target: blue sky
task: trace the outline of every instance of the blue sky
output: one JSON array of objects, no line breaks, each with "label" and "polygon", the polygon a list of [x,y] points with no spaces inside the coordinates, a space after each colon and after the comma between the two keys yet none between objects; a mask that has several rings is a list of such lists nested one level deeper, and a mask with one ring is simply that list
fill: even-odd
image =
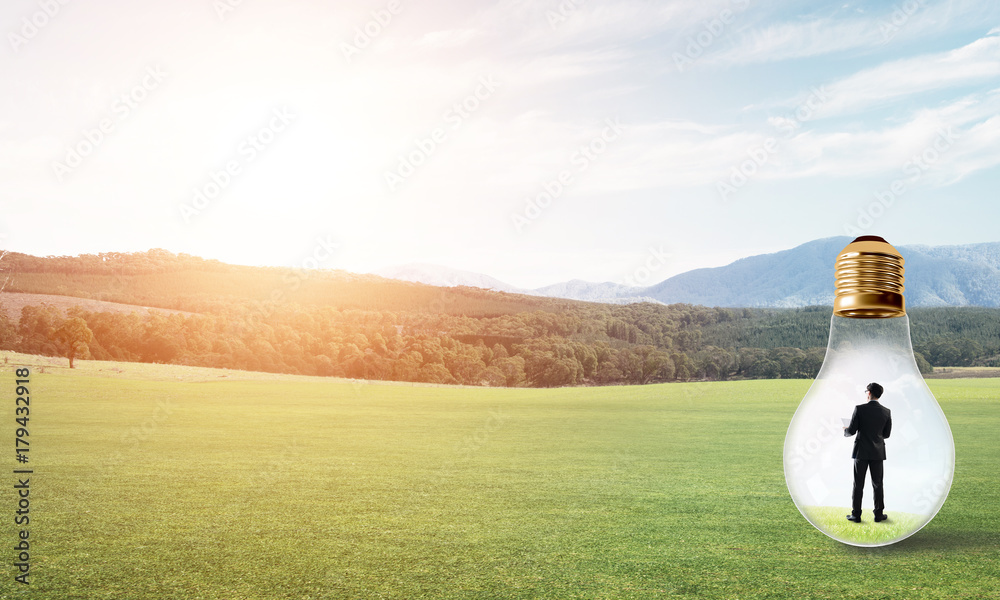
[{"label": "blue sky", "polygon": [[416,261],[481,272],[520,286],[533,287],[564,280],[623,281],[656,257],[669,256],[643,283],[652,284],[683,271],[836,235],[878,233],[898,245],[998,241],[1000,158],[1000,5],[989,1],[830,3],[726,1],[721,2],[368,0],[345,7],[322,2],[246,0],[177,0],[161,3],[9,0],[0,10],[0,238],[7,249],[41,255],[163,248],[238,263],[369,270]]}]

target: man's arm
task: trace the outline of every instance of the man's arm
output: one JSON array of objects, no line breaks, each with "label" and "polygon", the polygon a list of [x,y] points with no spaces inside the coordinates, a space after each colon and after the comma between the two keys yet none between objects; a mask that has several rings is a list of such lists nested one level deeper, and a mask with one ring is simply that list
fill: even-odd
[{"label": "man's arm", "polygon": [[844,437],[850,437],[856,434],[858,430],[859,425],[858,420],[858,410],[856,406],[852,415],[850,425],[844,429]]},{"label": "man's arm", "polygon": [[887,419],[882,432],[882,438],[884,439],[890,437],[892,421],[891,423],[891,412],[887,417]]}]

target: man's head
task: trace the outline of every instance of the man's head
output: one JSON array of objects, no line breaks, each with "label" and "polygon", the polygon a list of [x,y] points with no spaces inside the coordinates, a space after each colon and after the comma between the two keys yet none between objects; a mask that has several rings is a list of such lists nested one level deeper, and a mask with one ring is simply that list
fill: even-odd
[{"label": "man's head", "polygon": [[877,383],[873,382],[866,387],[866,391],[870,394],[870,399],[879,399],[882,395],[884,390],[882,386]]}]

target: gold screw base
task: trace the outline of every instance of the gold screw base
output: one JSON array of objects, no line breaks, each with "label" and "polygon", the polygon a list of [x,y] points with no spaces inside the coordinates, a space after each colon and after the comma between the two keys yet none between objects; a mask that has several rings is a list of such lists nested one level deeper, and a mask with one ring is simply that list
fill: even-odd
[{"label": "gold screw base", "polygon": [[833,313],[838,316],[852,318],[889,318],[905,315],[904,282],[904,259],[898,251],[881,237],[873,236],[863,236],[856,239],[839,254],[836,264],[836,294]]}]

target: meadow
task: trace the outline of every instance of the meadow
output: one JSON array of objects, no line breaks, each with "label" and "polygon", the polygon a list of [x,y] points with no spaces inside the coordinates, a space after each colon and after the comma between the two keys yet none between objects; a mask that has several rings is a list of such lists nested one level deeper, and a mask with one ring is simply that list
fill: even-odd
[{"label": "meadow", "polygon": [[[1000,379],[933,380],[929,383],[949,418],[956,444],[957,470],[949,498],[936,518],[917,534],[888,548],[857,548],[834,541],[812,527],[798,512],[785,488],[781,454],[786,428],[810,381],[770,380],[592,388],[495,389],[379,384],[170,366],[81,361],[71,373],[63,361],[7,354],[0,446],[7,449],[0,515],[1,599],[149,599],[498,598],[1000,598],[1000,485],[997,481]],[[32,568],[30,589],[14,583],[14,375],[17,363],[31,363]]]}]

